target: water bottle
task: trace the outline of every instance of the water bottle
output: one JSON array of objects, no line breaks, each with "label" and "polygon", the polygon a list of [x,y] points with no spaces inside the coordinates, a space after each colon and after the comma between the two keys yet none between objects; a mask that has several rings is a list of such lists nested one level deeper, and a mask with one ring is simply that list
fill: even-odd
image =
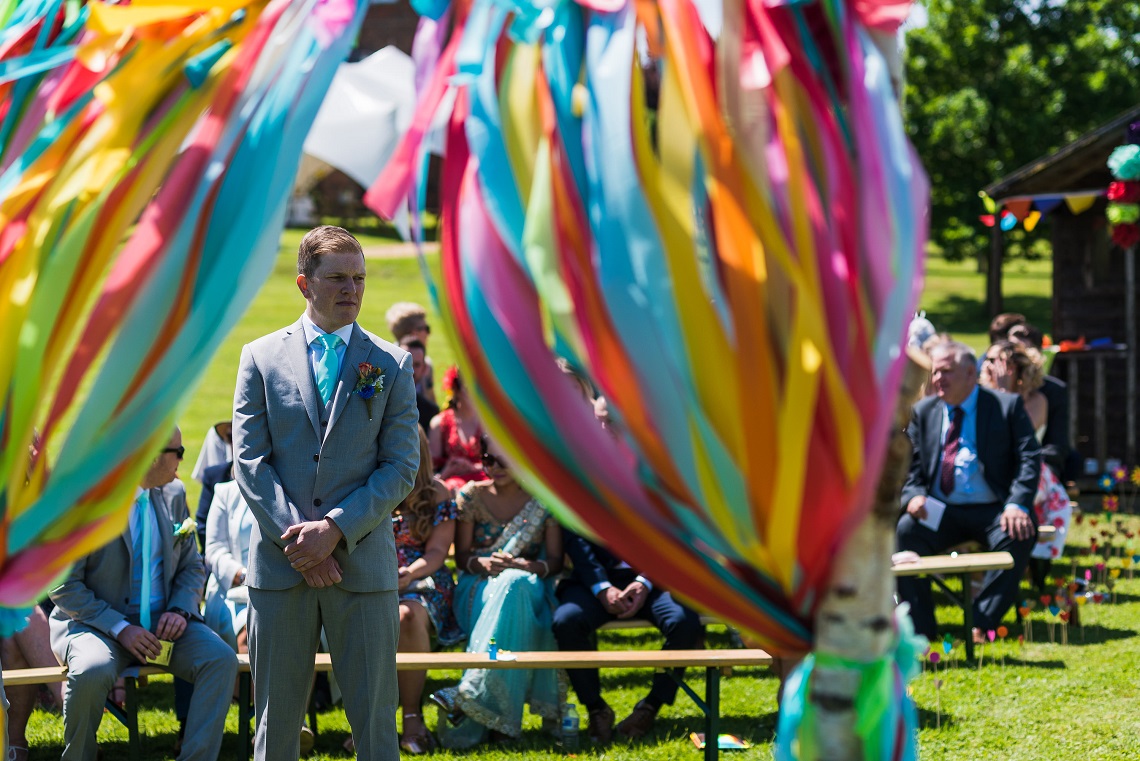
[{"label": "water bottle", "polygon": [[575,705],[567,703],[564,709],[562,717],[562,741],[563,751],[567,753],[577,752],[579,748],[579,737],[580,719]]},{"label": "water bottle", "polygon": [[488,642],[488,652],[489,660],[497,660],[498,647],[495,638],[491,637]]}]

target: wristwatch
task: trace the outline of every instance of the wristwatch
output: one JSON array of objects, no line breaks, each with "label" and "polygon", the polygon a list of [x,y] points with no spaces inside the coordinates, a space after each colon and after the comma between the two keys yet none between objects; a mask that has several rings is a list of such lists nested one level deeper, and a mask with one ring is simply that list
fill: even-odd
[{"label": "wristwatch", "polygon": [[168,610],[168,612],[181,616],[188,624],[190,620],[190,614],[186,611],[180,608],[174,607]]}]

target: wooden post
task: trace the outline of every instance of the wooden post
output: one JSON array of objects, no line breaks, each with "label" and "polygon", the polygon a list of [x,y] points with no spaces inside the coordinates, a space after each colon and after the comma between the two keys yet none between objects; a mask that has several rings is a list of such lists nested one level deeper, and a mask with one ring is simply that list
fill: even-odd
[{"label": "wooden post", "polygon": [[[910,420],[912,407],[929,372],[925,356],[908,353],[909,359],[887,445],[888,450],[870,513],[849,537],[837,557],[830,583],[816,615],[816,652],[832,654],[844,660],[868,663],[882,658],[889,652],[894,640],[894,581],[890,566],[895,544],[895,527],[899,513],[899,496],[910,462],[912,447],[905,430]],[[831,761],[862,758],[862,745],[854,730],[856,719],[853,700],[859,689],[862,672],[855,669],[819,666],[818,662],[813,671],[809,697],[816,709],[819,757]]]},{"label": "wooden post", "polygon": [[1135,246],[1126,249],[1124,253],[1125,275],[1126,360],[1126,464],[1136,464],[1136,399],[1137,389],[1136,366],[1137,338],[1136,311]]},{"label": "wooden post", "polygon": [[991,319],[1003,311],[1002,284],[1003,232],[1000,226],[1000,208],[995,211],[994,218],[994,224],[991,230],[991,243],[989,255],[986,285],[986,307],[988,315]]}]

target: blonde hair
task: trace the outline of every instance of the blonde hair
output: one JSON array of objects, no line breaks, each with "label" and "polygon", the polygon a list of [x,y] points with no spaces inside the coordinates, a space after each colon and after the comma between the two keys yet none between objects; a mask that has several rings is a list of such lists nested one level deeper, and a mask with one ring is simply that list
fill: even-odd
[{"label": "blonde hair", "polygon": [[390,331],[397,341],[414,332],[421,322],[426,322],[426,311],[424,307],[414,302],[397,302],[388,309],[385,316]]},{"label": "blonde hair", "polygon": [[403,515],[408,524],[411,535],[418,543],[426,542],[432,533],[436,509],[439,503],[432,464],[432,457],[428,440],[421,426],[416,426],[419,432],[420,452],[420,464],[411,490],[405,498],[392,512]]},{"label": "blonde hair", "polygon": [[1025,347],[1008,340],[998,342],[993,345],[1013,370],[1018,392],[1022,394],[1028,394],[1040,388],[1044,382],[1043,359],[1038,351],[1030,347]]}]

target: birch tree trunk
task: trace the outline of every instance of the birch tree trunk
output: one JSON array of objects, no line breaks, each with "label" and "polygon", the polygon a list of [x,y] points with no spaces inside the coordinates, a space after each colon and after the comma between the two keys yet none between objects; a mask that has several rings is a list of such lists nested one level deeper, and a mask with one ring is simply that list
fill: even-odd
[{"label": "birch tree trunk", "polygon": [[[837,558],[830,583],[816,615],[816,653],[836,656],[841,660],[870,663],[888,655],[894,642],[894,581],[891,571],[891,558],[895,545],[895,527],[899,513],[899,494],[909,466],[912,448],[905,431],[911,416],[911,409],[930,370],[919,364],[924,358],[911,355],[906,369],[889,440],[887,453],[871,512],[846,542]],[[816,712],[816,739],[821,761],[845,761],[862,758],[862,743],[854,730],[857,718],[854,703],[862,675],[859,669],[821,665],[817,660],[812,676],[809,698]]]}]

